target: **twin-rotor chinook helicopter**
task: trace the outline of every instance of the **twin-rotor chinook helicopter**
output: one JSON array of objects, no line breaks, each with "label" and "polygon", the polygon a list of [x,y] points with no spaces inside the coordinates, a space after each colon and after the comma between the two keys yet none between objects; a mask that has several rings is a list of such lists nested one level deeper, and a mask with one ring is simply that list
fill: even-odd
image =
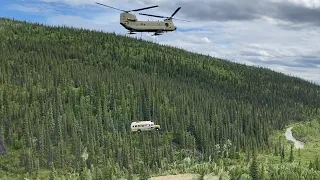
[{"label": "twin-rotor chinook helicopter", "polygon": [[95,3],[104,6],[121,11],[123,11],[120,15],[120,24],[129,31],[128,34],[136,34],[136,32],[150,32],[154,33],[153,36],[162,35],[162,33],[175,31],[177,28],[173,23],[172,19],[180,20],[182,21],[186,21],[186,20],[177,19],[172,17],[181,9],[181,7],[177,8],[177,9],[170,17],[160,16],[148,14],[138,13],[142,15],[161,18],[165,18],[164,21],[140,21],[135,17],[137,16],[128,12],[135,11],[139,11],[153,8],[158,7],[158,5],[137,9],[127,11],[116,8],[103,4],[97,2]]}]

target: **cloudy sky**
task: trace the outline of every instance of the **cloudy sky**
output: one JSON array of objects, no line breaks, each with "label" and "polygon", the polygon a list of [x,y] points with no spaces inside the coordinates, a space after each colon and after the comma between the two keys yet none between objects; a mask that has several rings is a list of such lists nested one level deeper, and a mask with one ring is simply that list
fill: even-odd
[{"label": "cloudy sky", "polygon": [[[165,44],[216,57],[249,65],[266,67],[286,74],[298,77],[320,84],[320,0],[173,0],[57,0],[0,0],[0,17],[5,17],[34,22],[40,22],[47,25],[64,25],[94,29],[123,34],[127,32],[119,23],[119,11],[96,5],[95,1],[122,9],[129,10],[146,6],[159,5],[158,8],[141,11],[145,13],[168,16],[174,12],[177,7],[183,7],[174,17],[191,21],[193,22],[174,21],[178,28],[176,32],[167,33],[155,38],[147,33],[142,34],[142,38],[159,43]],[[138,20],[163,20],[145,16],[137,15]]]}]

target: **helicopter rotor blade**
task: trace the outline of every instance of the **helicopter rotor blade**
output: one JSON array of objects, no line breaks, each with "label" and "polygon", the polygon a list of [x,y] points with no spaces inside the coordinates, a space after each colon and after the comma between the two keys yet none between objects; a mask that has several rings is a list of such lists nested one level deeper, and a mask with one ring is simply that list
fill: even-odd
[{"label": "helicopter rotor blade", "polygon": [[178,8],[177,9],[173,14],[172,14],[170,18],[171,18],[182,8],[180,7]]},{"label": "helicopter rotor blade", "polygon": [[140,13],[138,14],[148,16],[160,18],[173,19],[181,21],[190,22],[192,21],[190,21],[181,19],[168,17],[155,15]]},{"label": "helicopter rotor blade", "polygon": [[95,3],[97,4],[108,7],[114,9],[125,12],[127,12],[127,11],[116,8],[103,4],[96,2]]},{"label": "helicopter rotor blade", "polygon": [[170,16],[172,17],[167,17],[163,16],[153,15],[149,14],[139,13],[140,15],[151,16],[151,17],[164,18],[168,20],[174,19],[177,20],[181,21],[192,22],[190,21],[181,19],[173,18],[173,16],[182,8],[180,7],[178,8],[177,8],[175,12]]},{"label": "helicopter rotor blade", "polygon": [[171,19],[173,19],[181,21],[190,22],[192,21],[190,21],[181,19],[173,18]]},{"label": "helicopter rotor blade", "polygon": [[161,16],[148,14],[140,13],[138,14],[148,16],[154,17],[163,18],[169,18],[167,17]]},{"label": "helicopter rotor blade", "polygon": [[153,6],[137,9],[133,10],[130,11],[139,11],[147,9],[155,8],[156,7],[160,7],[157,5]]}]

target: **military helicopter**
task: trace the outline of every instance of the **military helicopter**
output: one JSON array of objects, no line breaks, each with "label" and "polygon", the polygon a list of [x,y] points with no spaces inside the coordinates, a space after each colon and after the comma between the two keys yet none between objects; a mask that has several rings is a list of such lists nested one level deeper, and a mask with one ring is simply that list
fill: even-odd
[{"label": "military helicopter", "polygon": [[172,17],[182,8],[180,7],[169,17],[160,16],[147,14],[139,13],[141,15],[156,17],[161,18],[165,18],[165,20],[163,21],[140,21],[135,17],[137,16],[128,12],[135,11],[139,11],[152,8],[159,7],[158,5],[137,9],[127,11],[96,2],[96,4],[98,4],[104,6],[124,12],[120,14],[120,24],[129,31],[128,34],[136,34],[136,32],[150,32],[154,33],[153,36],[162,35],[162,33],[175,31],[177,28],[173,23],[172,19],[180,20],[182,21],[186,21],[187,20],[178,19]]}]

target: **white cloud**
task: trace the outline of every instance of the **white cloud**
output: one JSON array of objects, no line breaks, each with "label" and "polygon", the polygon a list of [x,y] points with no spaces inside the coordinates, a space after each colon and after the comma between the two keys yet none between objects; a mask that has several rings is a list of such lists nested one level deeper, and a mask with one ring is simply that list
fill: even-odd
[{"label": "white cloud", "polygon": [[[95,0],[40,0],[42,2],[48,2],[65,3],[71,5],[78,5],[93,4],[95,3]],[[110,1],[104,0],[96,0],[98,2],[106,2],[106,3]]]},{"label": "white cloud", "polygon": [[9,4],[8,9],[16,10],[29,13],[55,13],[55,12],[51,7],[46,5],[47,4],[38,4],[28,5],[24,5],[12,4],[14,5],[10,5]]},{"label": "white cloud", "polygon": [[[166,44],[172,44],[189,50],[211,55],[217,57],[226,59],[241,63],[245,63],[249,65],[262,66],[290,75],[301,77],[308,80],[316,82],[320,84],[320,70],[319,66],[320,62],[320,30],[315,28],[308,28],[297,30],[290,30],[281,28],[274,24],[264,20],[256,20],[258,21],[236,22],[227,22],[217,25],[214,23],[207,25],[207,29],[203,31],[198,30],[168,34],[166,39],[159,40]],[[201,39],[202,37],[206,37],[212,42],[199,44],[200,43],[191,41],[189,37],[196,39]],[[308,61],[310,57],[313,57],[312,61]],[[216,29],[211,29],[211,28],[219,27]]]},{"label": "white cloud", "polygon": [[314,9],[320,8],[320,1],[318,0],[271,0],[271,1],[280,3],[283,2],[292,3],[297,5],[301,5],[309,8]]},{"label": "white cloud", "polygon": [[209,37],[201,37],[194,35],[187,35],[189,36],[185,36],[183,41],[190,44],[209,44],[212,42],[207,38]]}]

